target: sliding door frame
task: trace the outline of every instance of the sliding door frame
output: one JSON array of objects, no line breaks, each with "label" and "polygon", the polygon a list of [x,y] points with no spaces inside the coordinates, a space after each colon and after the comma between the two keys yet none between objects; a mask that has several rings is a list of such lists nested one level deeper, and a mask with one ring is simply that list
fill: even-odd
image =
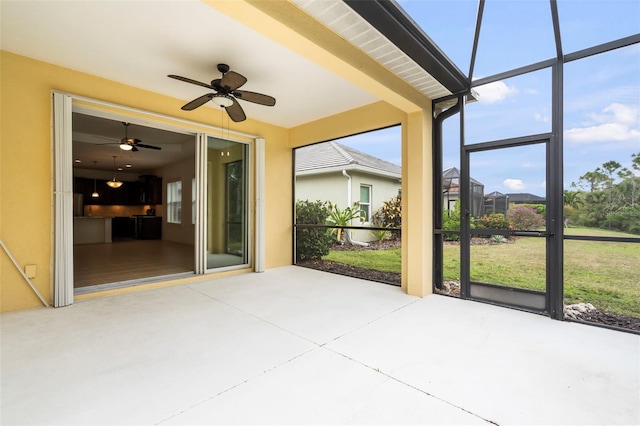
[{"label": "sliding door frame", "polygon": [[[196,192],[195,257],[194,272],[199,275],[218,272],[218,269],[206,271],[206,196],[206,183],[197,178],[206,168],[206,146],[207,136],[224,132],[238,142],[249,144],[248,176],[254,175],[254,180],[249,180],[249,193],[248,200],[255,200],[255,210],[248,216],[255,221],[255,228],[248,227],[250,234],[256,234],[250,241],[255,241],[254,251],[249,250],[249,266],[254,256],[254,270],[261,273],[264,269],[264,159],[264,139],[259,136],[182,119],[54,90],[52,94],[52,138],[53,146],[52,159],[53,173],[52,185],[53,203],[51,212],[53,223],[52,260],[52,275],[51,282],[54,308],[74,304],[73,241],[73,208],[72,113],[77,112],[104,118],[126,121],[194,136],[196,145]],[[255,158],[258,163],[254,165],[250,158]]]}]

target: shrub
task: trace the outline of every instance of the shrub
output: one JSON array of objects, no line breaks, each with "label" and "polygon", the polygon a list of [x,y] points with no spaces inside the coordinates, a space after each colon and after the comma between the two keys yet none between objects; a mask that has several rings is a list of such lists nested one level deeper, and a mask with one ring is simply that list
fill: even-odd
[{"label": "shrub", "polygon": [[[402,217],[401,208],[401,197],[394,197],[388,201],[384,201],[382,206],[373,213],[371,222],[377,224],[376,226],[390,228],[401,228],[401,221]],[[400,238],[400,231],[394,231],[390,231],[394,238]]]},{"label": "shrub", "polygon": [[[446,209],[443,210],[443,230],[456,231],[460,231],[461,227],[461,223],[460,200],[456,200],[453,210],[449,211]],[[446,241],[460,241],[460,233],[457,234],[444,234],[442,238]],[[470,219],[470,229],[476,229],[475,220],[472,216]]]},{"label": "shrub", "polygon": [[[333,238],[327,229],[315,228],[306,228],[298,227],[296,230],[296,260],[318,259],[328,254],[333,240]],[[324,225],[329,213],[326,203],[319,201],[311,202],[307,200],[296,202],[296,224],[313,224]]]},{"label": "shrub", "polygon": [[640,234],[640,209],[628,207],[624,207],[618,211],[607,214],[606,218],[607,220],[607,225],[612,229],[624,232],[627,232],[635,234]]},{"label": "shrub", "polygon": [[544,226],[545,222],[543,218],[534,208],[521,205],[508,210],[507,214],[507,218],[515,229],[522,230],[534,230]]},{"label": "shrub", "polygon": [[[456,200],[454,205],[454,209],[450,211],[444,208],[443,215],[443,230],[456,231],[460,231],[461,221],[460,204],[460,200]],[[457,234],[444,234],[442,238],[446,241],[460,241],[460,233]]]},{"label": "shrub", "polygon": [[541,215],[543,218],[546,217],[546,205],[544,204],[521,204],[526,207],[530,207],[534,209],[537,213]]},{"label": "shrub", "polygon": [[505,236],[501,235],[495,235],[491,236],[491,241],[497,243],[506,243],[508,240]]},{"label": "shrub", "polygon": [[[370,233],[375,240],[375,241],[380,242],[384,241],[385,239],[389,239],[392,235],[390,231],[386,230],[371,230]],[[381,228],[386,227],[382,224],[378,223],[376,219],[372,217],[371,224],[372,226],[377,228]]]},{"label": "shrub", "polygon": [[[341,209],[335,204],[328,202],[328,216],[326,219],[326,223],[338,226],[348,226],[351,224],[351,220],[357,219],[361,219],[363,213],[359,207],[359,203],[356,202],[352,207],[346,207],[345,209]],[[343,229],[339,228],[330,229],[330,233],[336,235],[336,241],[341,243],[342,239]]]},{"label": "shrub", "polygon": [[506,218],[504,214],[500,213],[493,213],[475,219],[475,224],[478,229],[500,229],[507,230],[512,228],[509,222]]},{"label": "shrub", "polygon": [[386,230],[371,230],[373,231],[369,231],[372,236],[377,242],[381,242],[391,237],[391,232]]}]

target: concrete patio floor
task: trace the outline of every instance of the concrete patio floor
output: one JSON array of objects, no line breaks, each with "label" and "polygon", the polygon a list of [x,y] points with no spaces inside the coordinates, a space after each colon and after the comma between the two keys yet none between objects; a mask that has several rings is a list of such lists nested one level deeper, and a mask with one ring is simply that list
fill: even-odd
[{"label": "concrete patio floor", "polygon": [[434,295],[422,299],[406,295],[399,288],[293,266],[197,283],[82,301],[62,309],[44,308],[1,315],[1,424],[6,425],[31,424],[89,425],[100,424],[171,425],[212,424],[636,424],[640,423],[640,336],[579,324],[555,321],[545,317],[494,306]]}]

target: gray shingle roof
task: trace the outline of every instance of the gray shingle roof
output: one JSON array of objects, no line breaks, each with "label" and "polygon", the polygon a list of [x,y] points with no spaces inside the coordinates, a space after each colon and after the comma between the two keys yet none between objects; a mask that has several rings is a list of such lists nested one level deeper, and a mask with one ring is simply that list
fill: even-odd
[{"label": "gray shingle roof", "polygon": [[533,194],[527,193],[509,193],[505,196],[508,196],[510,201],[516,203],[522,202],[523,203],[541,203],[546,201],[545,198]]},{"label": "gray shingle roof", "polygon": [[324,169],[345,167],[347,169],[359,168],[361,169],[371,169],[371,172],[379,172],[401,176],[401,167],[397,165],[335,142],[331,141],[332,142],[320,143],[296,149],[296,173],[305,172],[311,172],[315,171],[320,172]]}]

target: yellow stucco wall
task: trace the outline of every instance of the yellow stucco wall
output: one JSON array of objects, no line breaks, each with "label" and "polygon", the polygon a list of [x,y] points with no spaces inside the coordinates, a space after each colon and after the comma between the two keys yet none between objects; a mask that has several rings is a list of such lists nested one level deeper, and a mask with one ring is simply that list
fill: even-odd
[{"label": "yellow stucco wall", "polygon": [[[154,113],[214,126],[219,126],[220,115],[207,107],[188,112],[179,110],[184,101],[157,94],[104,79],[6,52],[1,52],[0,75],[0,116],[1,120],[0,159],[0,236],[21,265],[36,264],[38,273],[33,282],[47,300],[51,302],[53,229],[52,194],[53,159],[52,154],[52,121],[51,92],[55,90]],[[415,104],[410,103],[410,113],[384,101],[379,102],[289,129],[281,128],[253,120],[232,124],[231,129],[263,137],[266,141],[265,212],[266,268],[292,264],[292,148],[398,124],[403,125],[403,193],[404,229],[413,229],[403,237],[403,287],[411,294],[423,296],[431,292],[431,225],[429,221],[432,197],[431,178],[431,121],[428,106],[415,112]],[[39,301],[4,253],[0,253],[0,312],[42,306]],[[102,294],[113,294],[157,287],[159,283],[132,289],[120,289]],[[197,277],[165,282],[160,286],[193,281]],[[75,300],[96,296],[86,295]]]},{"label": "yellow stucco wall", "polygon": [[[20,265],[37,264],[37,277],[32,281],[46,300],[51,301],[53,228],[52,193],[53,160],[52,153],[52,91],[57,90],[76,95],[214,126],[219,125],[220,114],[215,114],[213,109],[203,108],[190,112],[180,110],[183,101],[17,55],[2,50],[0,60],[0,116],[1,120],[0,161],[0,236]],[[291,171],[291,152],[287,130],[250,119],[241,123],[231,123],[231,129],[263,137],[266,141],[266,180],[265,184],[266,238],[266,268],[291,264]],[[3,251],[0,255],[0,311],[9,311],[41,306],[40,302]]]}]

